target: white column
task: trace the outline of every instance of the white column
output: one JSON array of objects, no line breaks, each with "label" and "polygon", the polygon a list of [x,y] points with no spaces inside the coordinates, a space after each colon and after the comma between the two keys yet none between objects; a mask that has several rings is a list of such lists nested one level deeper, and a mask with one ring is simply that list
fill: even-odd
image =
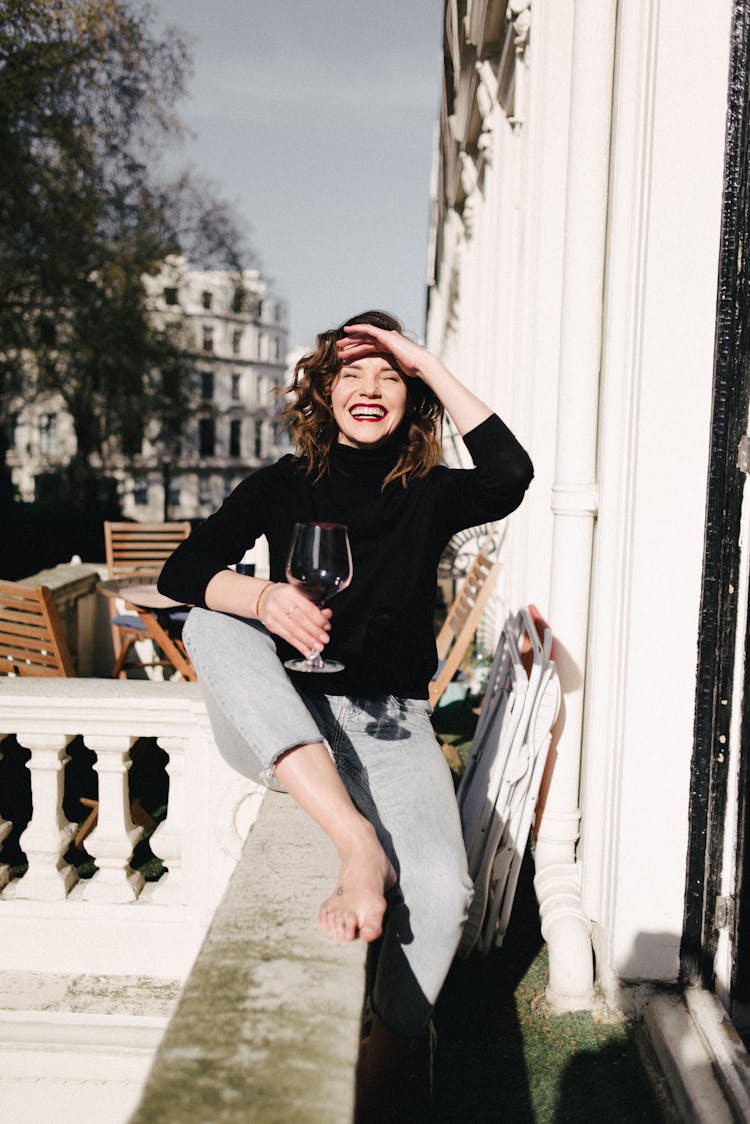
[{"label": "white column", "polygon": [[153,833],[150,840],[151,849],[165,864],[167,871],[154,886],[149,897],[160,904],[182,902],[184,898],[183,889],[183,841],[186,828],[186,813],[184,767],[185,763],[185,739],[178,737],[157,738],[157,743],[169,756],[166,772],[169,778],[169,789],[167,813],[166,817]]},{"label": "white column", "polygon": [[94,767],[99,779],[99,804],[97,826],[86,841],[86,848],[96,862],[99,871],[83,886],[82,896],[85,900],[122,903],[136,900],[145,880],[140,874],[131,870],[129,863],[135,845],[142,833],[142,828],[134,825],[131,818],[128,783],[128,772],[131,765],[130,750],[137,738],[122,735],[102,736],[84,736],[85,744],[96,753],[97,759]]},{"label": "white column", "polygon": [[62,810],[64,767],[70,759],[64,753],[73,736],[61,734],[32,734],[20,732],[16,735],[18,743],[32,752],[27,766],[31,776],[32,817],[20,840],[28,860],[28,870],[15,887],[15,897],[49,901],[64,899],[77,880],[76,870],[64,862],[64,855],[75,833],[76,826],[65,819]]},{"label": "white column", "polygon": [[589,920],[581,909],[580,874],[575,862],[580,819],[579,786],[593,535],[597,506],[596,461],[612,99],[617,0],[575,0],[574,12],[569,145],[568,156],[556,460],[552,495],[553,533],[549,617],[557,643],[555,654],[564,695],[562,727],[537,841],[535,883],[550,960],[548,999],[557,1009],[585,1009],[593,1004],[593,961]]}]

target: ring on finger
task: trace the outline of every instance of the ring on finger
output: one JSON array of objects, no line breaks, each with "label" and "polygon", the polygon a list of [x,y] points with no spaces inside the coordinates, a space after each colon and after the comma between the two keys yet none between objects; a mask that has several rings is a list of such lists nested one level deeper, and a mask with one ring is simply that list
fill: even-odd
[{"label": "ring on finger", "polygon": [[287,617],[291,617],[295,612],[297,607],[293,605],[293,606],[289,608],[286,612]]}]

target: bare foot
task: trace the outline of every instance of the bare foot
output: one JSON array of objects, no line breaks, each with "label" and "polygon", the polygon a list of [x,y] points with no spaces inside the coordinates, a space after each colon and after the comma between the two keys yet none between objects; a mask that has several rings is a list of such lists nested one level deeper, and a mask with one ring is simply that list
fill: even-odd
[{"label": "bare foot", "polygon": [[353,840],[347,850],[341,852],[341,866],[339,883],[333,894],[323,903],[319,915],[320,924],[341,939],[353,940],[358,937],[367,942],[377,939],[382,934],[382,921],[386,908],[385,892],[395,884],[396,874],[373,832]]}]

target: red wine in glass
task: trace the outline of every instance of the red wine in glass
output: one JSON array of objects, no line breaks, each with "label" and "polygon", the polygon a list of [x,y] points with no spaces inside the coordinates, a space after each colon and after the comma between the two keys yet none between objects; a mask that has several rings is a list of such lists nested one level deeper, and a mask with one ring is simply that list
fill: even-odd
[{"label": "red wine in glass", "polygon": [[[351,583],[353,568],[347,528],[344,524],[314,522],[310,523],[296,523],[286,568],[286,576],[289,583],[295,586],[317,605],[322,608],[338,593]],[[344,666],[340,661],[323,659],[320,652],[315,651],[306,659],[298,658],[285,661],[285,666],[293,671],[329,673],[343,670]]]}]

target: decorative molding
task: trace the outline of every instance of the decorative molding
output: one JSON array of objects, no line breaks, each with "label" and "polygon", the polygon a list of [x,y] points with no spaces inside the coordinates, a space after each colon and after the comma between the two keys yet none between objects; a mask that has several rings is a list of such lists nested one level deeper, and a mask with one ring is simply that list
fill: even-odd
[{"label": "decorative molding", "polygon": [[513,127],[524,123],[526,114],[526,87],[525,80],[526,60],[525,56],[530,37],[532,19],[530,0],[510,0],[505,13],[506,25],[501,45],[497,67],[498,101]]},{"label": "decorative molding", "polygon": [[531,0],[509,0],[506,15],[507,20],[512,23],[513,31],[515,36],[514,43],[517,59],[525,50],[528,42],[531,24]]},{"label": "decorative molding", "polygon": [[475,64],[478,81],[476,89],[476,103],[482,122],[481,130],[477,142],[477,147],[481,160],[490,167],[492,162],[492,135],[495,117],[498,106],[498,80],[491,63],[486,59]]},{"label": "decorative molding", "polygon": [[465,196],[465,200],[462,212],[463,223],[467,239],[471,238],[473,231],[474,215],[476,203],[476,195],[478,191],[478,170],[474,161],[467,153],[462,151],[459,155],[460,175],[460,183]]},{"label": "decorative molding", "polygon": [[482,121],[486,123],[493,113],[497,105],[498,79],[490,62],[486,59],[476,63],[475,67],[479,81],[476,92],[476,101]]},{"label": "decorative molding", "polygon": [[598,496],[598,486],[594,483],[583,484],[577,483],[562,483],[556,482],[551,489],[550,508],[555,515],[570,516],[584,516],[591,517],[597,514],[599,505]]}]

